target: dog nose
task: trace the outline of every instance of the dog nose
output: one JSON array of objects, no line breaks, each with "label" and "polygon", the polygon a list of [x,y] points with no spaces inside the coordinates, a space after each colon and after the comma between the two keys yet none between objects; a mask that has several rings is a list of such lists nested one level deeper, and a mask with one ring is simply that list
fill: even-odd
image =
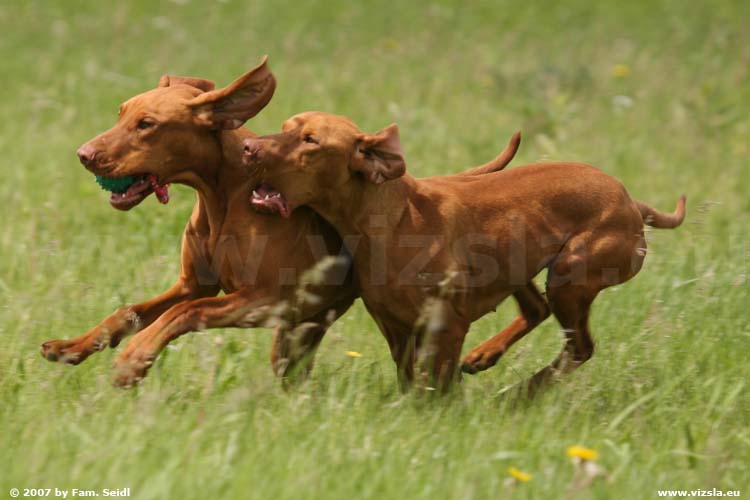
[{"label": "dog nose", "polygon": [[244,144],[244,154],[248,154],[254,152],[252,151],[257,151],[260,142],[253,138],[248,138],[250,139],[245,139]]},{"label": "dog nose", "polygon": [[262,142],[258,140],[253,138],[249,138],[244,140],[243,145],[243,159],[246,161],[254,161],[258,159],[261,143]]},{"label": "dog nose", "polygon": [[77,150],[77,154],[82,164],[86,166],[91,166],[95,161],[98,152],[91,144],[85,144]]}]

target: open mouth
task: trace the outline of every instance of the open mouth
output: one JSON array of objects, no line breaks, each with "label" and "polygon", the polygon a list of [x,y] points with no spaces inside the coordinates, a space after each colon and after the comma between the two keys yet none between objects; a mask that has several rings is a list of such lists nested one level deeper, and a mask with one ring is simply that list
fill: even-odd
[{"label": "open mouth", "polygon": [[151,174],[146,175],[119,177],[110,177],[96,176],[96,181],[103,189],[112,193],[110,197],[110,203],[115,209],[126,211],[137,205],[152,193],[155,193],[159,202],[165,204],[169,201],[168,184],[160,185],[155,175]]},{"label": "open mouth", "polygon": [[252,191],[251,204],[256,211],[267,214],[279,214],[286,218],[290,215],[291,211],[287,202],[283,195],[268,184],[262,183]]}]

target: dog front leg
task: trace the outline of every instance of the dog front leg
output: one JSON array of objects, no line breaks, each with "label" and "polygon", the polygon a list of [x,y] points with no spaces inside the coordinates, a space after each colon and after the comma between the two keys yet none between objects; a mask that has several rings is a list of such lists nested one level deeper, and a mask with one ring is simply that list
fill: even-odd
[{"label": "dog front leg", "polygon": [[460,379],[460,373],[458,369],[458,362],[465,337],[469,327],[470,323],[460,316],[448,300],[441,298],[431,298],[426,302],[421,318],[417,325],[417,346],[415,366],[415,374],[417,386],[425,390],[437,390],[442,393],[447,392],[454,380]]},{"label": "dog front leg", "polygon": [[175,285],[160,295],[145,302],[128,306],[121,307],[85,334],[71,339],[46,341],[41,347],[41,354],[49,361],[56,361],[75,365],[80,363],[93,353],[103,350],[108,345],[115,348],[125,336],[135,333],[151,324],[168,309],[178,303],[212,292],[191,286],[182,281],[178,281]]},{"label": "dog front leg", "polygon": [[275,332],[271,353],[272,369],[277,376],[281,377],[285,388],[306,379],[313,367],[314,357],[318,347],[329,326],[349,309],[356,297],[354,294],[350,294],[301,322],[292,326],[278,326]]},{"label": "dog front leg", "polygon": [[116,358],[114,384],[121,387],[129,387],[140,381],[144,377],[156,358],[169,342],[188,332],[214,328],[273,326],[284,322],[283,313],[277,310],[279,306],[269,305],[266,294],[256,292],[252,294],[237,292],[221,296],[202,298],[177,304],[168,310],[147,328],[139,332]]}]

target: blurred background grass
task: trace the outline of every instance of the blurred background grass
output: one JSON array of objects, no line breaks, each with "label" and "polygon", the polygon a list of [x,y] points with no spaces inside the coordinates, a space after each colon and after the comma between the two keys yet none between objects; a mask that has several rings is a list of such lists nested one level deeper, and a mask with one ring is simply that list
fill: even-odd
[{"label": "blurred background grass", "polygon": [[[0,496],[12,487],[104,488],[131,487],[134,498],[341,498],[346,497],[481,498],[512,495],[521,498],[559,498],[574,491],[574,467],[563,453],[568,444],[596,447],[610,479],[599,479],[579,493],[598,498],[651,498],[659,488],[749,489],[750,423],[748,380],[750,232],[750,5],[747,1],[519,2],[366,2],[220,1],[122,2],[9,0],[0,4],[0,52],[4,90],[0,107],[0,197],[4,205],[0,249]],[[73,368],[48,364],[37,353],[41,341],[81,334],[120,305],[150,298],[171,284],[177,271],[180,235],[195,197],[187,188],[177,188],[168,207],[149,200],[130,213],[117,213],[74,156],[77,146],[114,123],[120,102],[155,85],[163,73],[206,77],[223,86],[255,64],[266,53],[280,84],[272,103],[247,125],[261,134],[277,131],[283,119],[299,111],[317,109],[348,115],[369,132],[397,121],[411,172],[418,176],[452,172],[494,157],[517,128],[525,135],[516,165],[539,160],[589,161],[622,180],[633,196],[668,211],[682,192],[688,194],[688,220],[679,230],[651,232],[647,265],[635,280],[602,293],[591,318],[598,351],[592,361],[534,404],[509,407],[496,393],[552,360],[562,343],[556,323],[549,319],[487,373],[466,378],[459,393],[432,403],[399,395],[385,343],[360,305],[335,324],[322,346],[312,381],[292,393],[283,393],[268,366],[270,331],[214,331],[184,336],[162,356],[141,389],[127,393],[109,387],[112,350]],[[495,332],[516,313],[510,302],[472,327],[466,349]],[[534,474],[531,482],[510,486],[506,482],[509,465]],[[362,352],[363,358],[346,358],[348,349]]]}]

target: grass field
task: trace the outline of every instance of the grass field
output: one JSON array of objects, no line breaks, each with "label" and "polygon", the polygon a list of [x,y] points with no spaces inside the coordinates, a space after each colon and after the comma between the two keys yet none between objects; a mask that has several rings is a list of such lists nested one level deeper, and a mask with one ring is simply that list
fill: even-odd
[{"label": "grass field", "polygon": [[[0,198],[4,204],[0,252],[0,499],[12,488],[131,488],[132,498],[506,498],[656,498],[658,489],[750,490],[750,234],[750,5],[746,0],[685,3],[677,0],[614,2],[434,2],[370,2],[222,1],[122,2],[9,0],[0,4],[0,56],[4,75],[0,111]],[[558,353],[562,336],[552,318],[521,342],[492,370],[465,379],[459,392],[433,401],[399,393],[386,344],[360,303],[332,327],[320,350],[312,380],[292,392],[283,392],[269,367],[270,330],[225,330],[186,335],[165,352],[140,388],[127,392],[110,387],[112,349],[74,368],[47,363],[37,352],[41,341],[81,334],[122,304],[144,300],[169,287],[177,273],[180,235],[195,198],[189,189],[176,187],[168,207],[149,199],[131,213],[117,213],[74,155],[77,146],[114,123],[120,102],[155,85],[162,73],[203,76],[224,85],[256,63],[266,53],[280,84],[272,103],[248,125],[260,133],[272,133],[290,114],[314,108],[348,115],[370,132],[397,121],[411,172],[419,176],[452,171],[491,159],[518,128],[525,137],[515,164],[550,159],[586,161],[621,179],[634,197],[670,212],[679,194],[688,195],[688,219],[677,231],[650,231],[647,264],[634,280],[601,293],[591,319],[598,350],[591,362],[531,404],[510,405],[497,392],[538,370]],[[564,450],[575,443],[598,450],[604,475],[586,485]],[[516,312],[511,301],[473,325],[465,350],[502,328]],[[528,483],[509,481],[509,466],[534,475]]]}]

